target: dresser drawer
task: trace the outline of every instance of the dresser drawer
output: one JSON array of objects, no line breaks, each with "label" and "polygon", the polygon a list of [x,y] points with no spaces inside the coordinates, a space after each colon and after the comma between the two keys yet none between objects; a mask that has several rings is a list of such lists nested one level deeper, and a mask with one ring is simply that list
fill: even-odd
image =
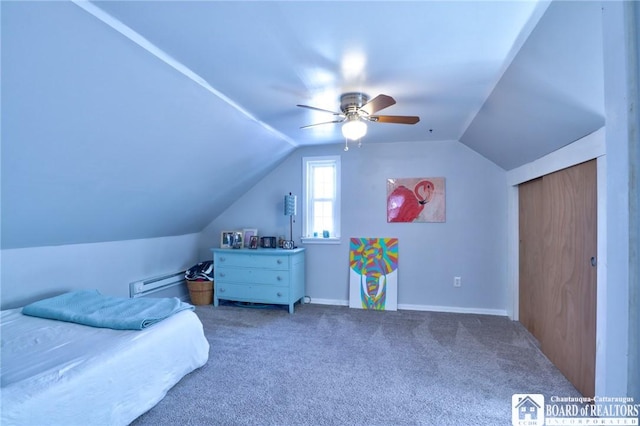
[{"label": "dresser drawer", "polygon": [[289,270],[289,257],[286,255],[256,255],[248,254],[245,252],[234,252],[230,250],[228,253],[218,253],[214,263],[216,267],[233,266],[237,266],[247,268],[261,268],[268,269]]},{"label": "dresser drawer", "polygon": [[285,287],[277,287],[257,285],[228,284],[226,283],[216,283],[216,297],[220,299],[224,299],[244,301],[249,301],[259,303],[271,303],[284,304],[289,303],[289,289]]},{"label": "dresser drawer", "polygon": [[259,269],[255,269],[227,267],[217,267],[215,270],[215,279],[221,282],[256,284],[263,284],[275,286],[289,286],[290,278],[288,271],[282,270]]}]

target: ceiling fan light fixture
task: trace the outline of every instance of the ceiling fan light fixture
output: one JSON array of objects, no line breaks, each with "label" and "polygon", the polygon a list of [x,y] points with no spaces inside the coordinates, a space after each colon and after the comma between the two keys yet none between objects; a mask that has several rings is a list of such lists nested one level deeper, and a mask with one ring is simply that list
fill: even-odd
[{"label": "ceiling fan light fixture", "polygon": [[342,133],[345,138],[349,140],[358,140],[365,136],[367,132],[367,126],[365,122],[361,120],[357,117],[349,117],[342,127]]}]

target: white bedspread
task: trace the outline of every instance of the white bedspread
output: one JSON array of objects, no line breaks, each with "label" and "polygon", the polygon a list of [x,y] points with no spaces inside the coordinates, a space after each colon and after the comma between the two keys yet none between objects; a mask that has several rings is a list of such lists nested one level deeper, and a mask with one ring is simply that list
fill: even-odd
[{"label": "white bedspread", "polygon": [[183,376],[206,363],[208,359],[209,345],[204,335],[202,324],[193,311],[183,311],[146,329],[138,331],[105,329],[58,321],[26,316],[20,313],[20,309],[1,311],[0,388],[1,412],[0,425],[126,425],[158,403]]}]

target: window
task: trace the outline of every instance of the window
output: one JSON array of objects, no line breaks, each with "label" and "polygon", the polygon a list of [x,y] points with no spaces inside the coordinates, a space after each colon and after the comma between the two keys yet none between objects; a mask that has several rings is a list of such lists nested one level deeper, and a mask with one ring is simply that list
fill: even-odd
[{"label": "window", "polygon": [[303,199],[304,203],[303,226],[303,242],[334,243],[339,242],[340,238],[340,156],[327,156],[323,157],[303,157]]}]

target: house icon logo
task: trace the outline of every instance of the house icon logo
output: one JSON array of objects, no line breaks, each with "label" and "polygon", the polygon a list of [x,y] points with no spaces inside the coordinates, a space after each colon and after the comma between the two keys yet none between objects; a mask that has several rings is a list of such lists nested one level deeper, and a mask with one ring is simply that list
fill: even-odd
[{"label": "house icon logo", "polygon": [[540,394],[514,394],[512,397],[512,426],[540,426],[544,425],[544,395]]}]

